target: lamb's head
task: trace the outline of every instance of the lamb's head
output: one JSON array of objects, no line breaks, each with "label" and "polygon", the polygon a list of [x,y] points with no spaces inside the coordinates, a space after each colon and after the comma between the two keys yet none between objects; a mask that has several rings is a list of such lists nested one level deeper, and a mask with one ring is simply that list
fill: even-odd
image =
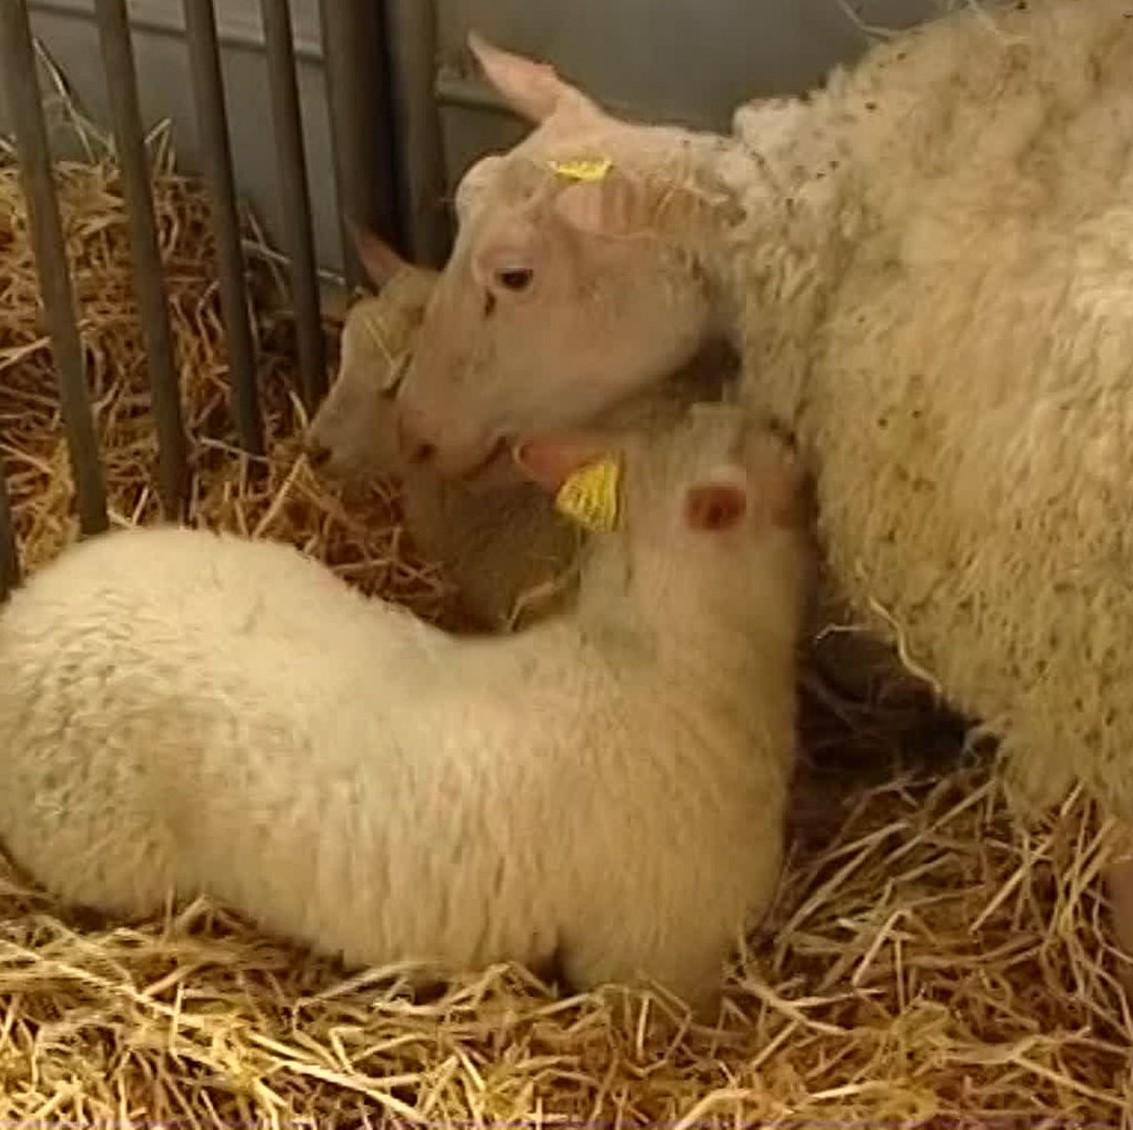
[{"label": "lamb's head", "polygon": [[490,457],[503,442],[526,434],[578,426],[629,394],[661,380],[683,365],[716,329],[713,292],[687,230],[727,212],[737,222],[735,194],[716,184],[690,155],[694,146],[724,145],[673,127],[635,125],[612,117],[545,65],[493,48],[473,36],[471,44],[487,76],[509,104],[537,125],[533,132],[509,153],[486,156],[466,172],[455,197],[459,229],[453,252],[427,309],[421,343],[397,398],[407,458],[434,462],[442,475],[464,476]]},{"label": "lamb's head", "polygon": [[336,380],[307,430],[305,444],[310,461],[331,477],[364,478],[401,471],[403,464],[398,448],[394,402],[395,391],[413,350],[424,311],[438,276],[436,272],[408,264],[374,235],[359,230],[354,235],[361,259],[372,281],[380,288],[380,294],[359,299],[348,311],[341,333],[339,366]]},{"label": "lamb's head", "polygon": [[687,622],[708,616],[735,626],[757,621],[795,639],[811,577],[812,553],[807,483],[786,440],[736,405],[716,403],[695,405],[684,420],[664,432],[615,436],[589,430],[529,438],[516,451],[516,460],[527,475],[564,501],[583,482],[595,493],[585,508],[603,518],[607,533],[594,538],[583,578],[583,593],[601,605],[630,607],[637,618]]}]

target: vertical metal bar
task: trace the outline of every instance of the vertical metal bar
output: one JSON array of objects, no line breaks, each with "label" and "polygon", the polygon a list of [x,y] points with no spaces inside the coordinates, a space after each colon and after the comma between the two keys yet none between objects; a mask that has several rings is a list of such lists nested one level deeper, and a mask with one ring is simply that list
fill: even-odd
[{"label": "vertical metal bar", "polygon": [[90,535],[107,528],[106,499],[82,351],[47,138],[29,22],[27,0],[1,0],[0,5],[0,63],[17,141],[22,187],[29,214],[31,234],[45,316],[58,376],[62,414],[76,490],[81,531]]},{"label": "vertical metal bar", "polygon": [[379,4],[372,0],[320,0],[322,50],[331,123],[336,185],[342,233],[344,271],[351,286],[364,282],[364,272],[355,252],[348,228],[351,222],[374,230],[391,242],[398,242],[395,196],[392,177],[393,149],[388,128],[389,116]]},{"label": "vertical metal bar", "polygon": [[174,519],[183,515],[188,485],[187,451],[179,388],[154,212],[131,40],[125,0],[96,0],[95,6],[110,105],[113,116],[117,151],[126,199],[135,291],[147,361],[153,410],[158,438],[159,490],[165,516]]},{"label": "vertical metal bar", "polygon": [[392,100],[399,144],[397,161],[399,201],[408,252],[414,262],[439,268],[449,253],[451,231],[445,208],[446,178],[436,91],[437,38],[435,0],[386,0],[386,23],[390,53]]},{"label": "vertical metal bar", "polygon": [[303,395],[308,411],[313,412],[327,390],[326,362],[320,312],[309,192],[295,63],[294,45],[289,0],[261,0],[272,107],[275,142],[278,156],[277,173],[286,239],[291,262],[292,294],[296,318],[299,369]]},{"label": "vertical metal bar", "polygon": [[203,167],[209,192],[217,249],[220,293],[230,365],[233,411],[242,446],[254,455],[264,453],[263,424],[256,382],[254,353],[244,277],[244,267],[215,15],[212,0],[183,0]]},{"label": "vertical metal bar", "polygon": [[5,481],[3,467],[0,463],[0,604],[4,601],[9,593],[19,582],[20,572],[9,499]]}]

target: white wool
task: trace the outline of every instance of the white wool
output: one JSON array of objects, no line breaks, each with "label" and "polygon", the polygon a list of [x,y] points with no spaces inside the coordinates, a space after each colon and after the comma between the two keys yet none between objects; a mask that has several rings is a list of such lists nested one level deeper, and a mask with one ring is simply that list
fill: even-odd
[{"label": "white wool", "polygon": [[[730,272],[743,301],[748,394],[755,403],[767,399],[793,423],[817,470],[821,532],[833,573],[860,616],[884,630],[899,624],[909,655],[935,677],[954,703],[1001,735],[1015,781],[1032,800],[1051,801],[1078,776],[1133,818],[1133,586],[1133,319],[1133,87],[1133,5],[1116,0],[1036,0],[994,15],[1000,36],[970,12],[933,24],[876,49],[807,104],[788,146],[765,157],[774,170],[796,170],[796,209],[785,238],[768,234],[765,184],[751,187],[751,225],[743,235],[762,249]],[[755,152],[761,148],[758,109],[736,115],[739,134]],[[783,304],[772,296],[788,276],[804,280]]]},{"label": "white wool", "polygon": [[[671,470],[651,502],[626,468],[630,532],[598,541],[578,611],[517,636],[478,640],[450,638],[391,605],[363,597],[292,547],[173,527],[117,532],[80,544],[33,576],[0,615],[0,835],[17,861],[58,895],[107,912],[129,915],[157,912],[170,892],[183,899],[203,892],[245,912],[268,928],[360,965],[419,960],[445,970],[510,959],[538,966],[556,957],[569,980],[580,987],[650,975],[695,1003],[714,993],[723,960],[746,915],[764,910],[777,877],[786,787],[793,753],[793,655],[807,554],[796,529],[701,535],[672,561],[650,543],[681,496]],[[711,594],[698,593],[699,576],[715,578]]]}]

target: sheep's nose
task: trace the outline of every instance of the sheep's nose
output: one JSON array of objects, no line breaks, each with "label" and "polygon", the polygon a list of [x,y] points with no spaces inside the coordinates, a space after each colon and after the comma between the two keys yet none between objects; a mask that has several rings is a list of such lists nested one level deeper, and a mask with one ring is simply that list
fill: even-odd
[{"label": "sheep's nose", "polygon": [[398,445],[402,456],[408,463],[418,465],[427,463],[432,460],[436,453],[435,445],[421,438],[406,421],[404,415],[399,415],[397,423]]},{"label": "sheep's nose", "polygon": [[320,442],[308,440],[304,446],[307,459],[311,466],[315,468],[320,468],[325,466],[329,461],[331,454],[330,448]]}]

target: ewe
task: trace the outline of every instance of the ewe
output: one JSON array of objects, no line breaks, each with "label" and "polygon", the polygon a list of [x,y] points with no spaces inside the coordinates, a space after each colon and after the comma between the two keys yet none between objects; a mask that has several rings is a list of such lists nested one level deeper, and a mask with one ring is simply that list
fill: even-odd
[{"label": "ewe", "polygon": [[[756,102],[736,113],[734,138],[616,121],[545,66],[474,42],[490,81],[539,128],[508,154],[486,157],[466,174],[458,192],[459,238],[422,323],[421,346],[397,397],[407,454],[453,476],[476,466],[516,435],[570,425],[659,380],[714,334],[728,335],[743,351],[745,398],[770,409],[793,430],[816,481],[821,539],[837,592],[864,622],[901,625],[909,654],[936,678],[954,704],[999,734],[1011,779],[1032,800],[1048,803],[1081,779],[1125,819],[1133,819],[1133,254],[1133,9],[1127,0],[1034,0],[1009,8],[966,9],[878,46],[807,98]],[[1133,945],[1133,864],[1110,877]]]}]

